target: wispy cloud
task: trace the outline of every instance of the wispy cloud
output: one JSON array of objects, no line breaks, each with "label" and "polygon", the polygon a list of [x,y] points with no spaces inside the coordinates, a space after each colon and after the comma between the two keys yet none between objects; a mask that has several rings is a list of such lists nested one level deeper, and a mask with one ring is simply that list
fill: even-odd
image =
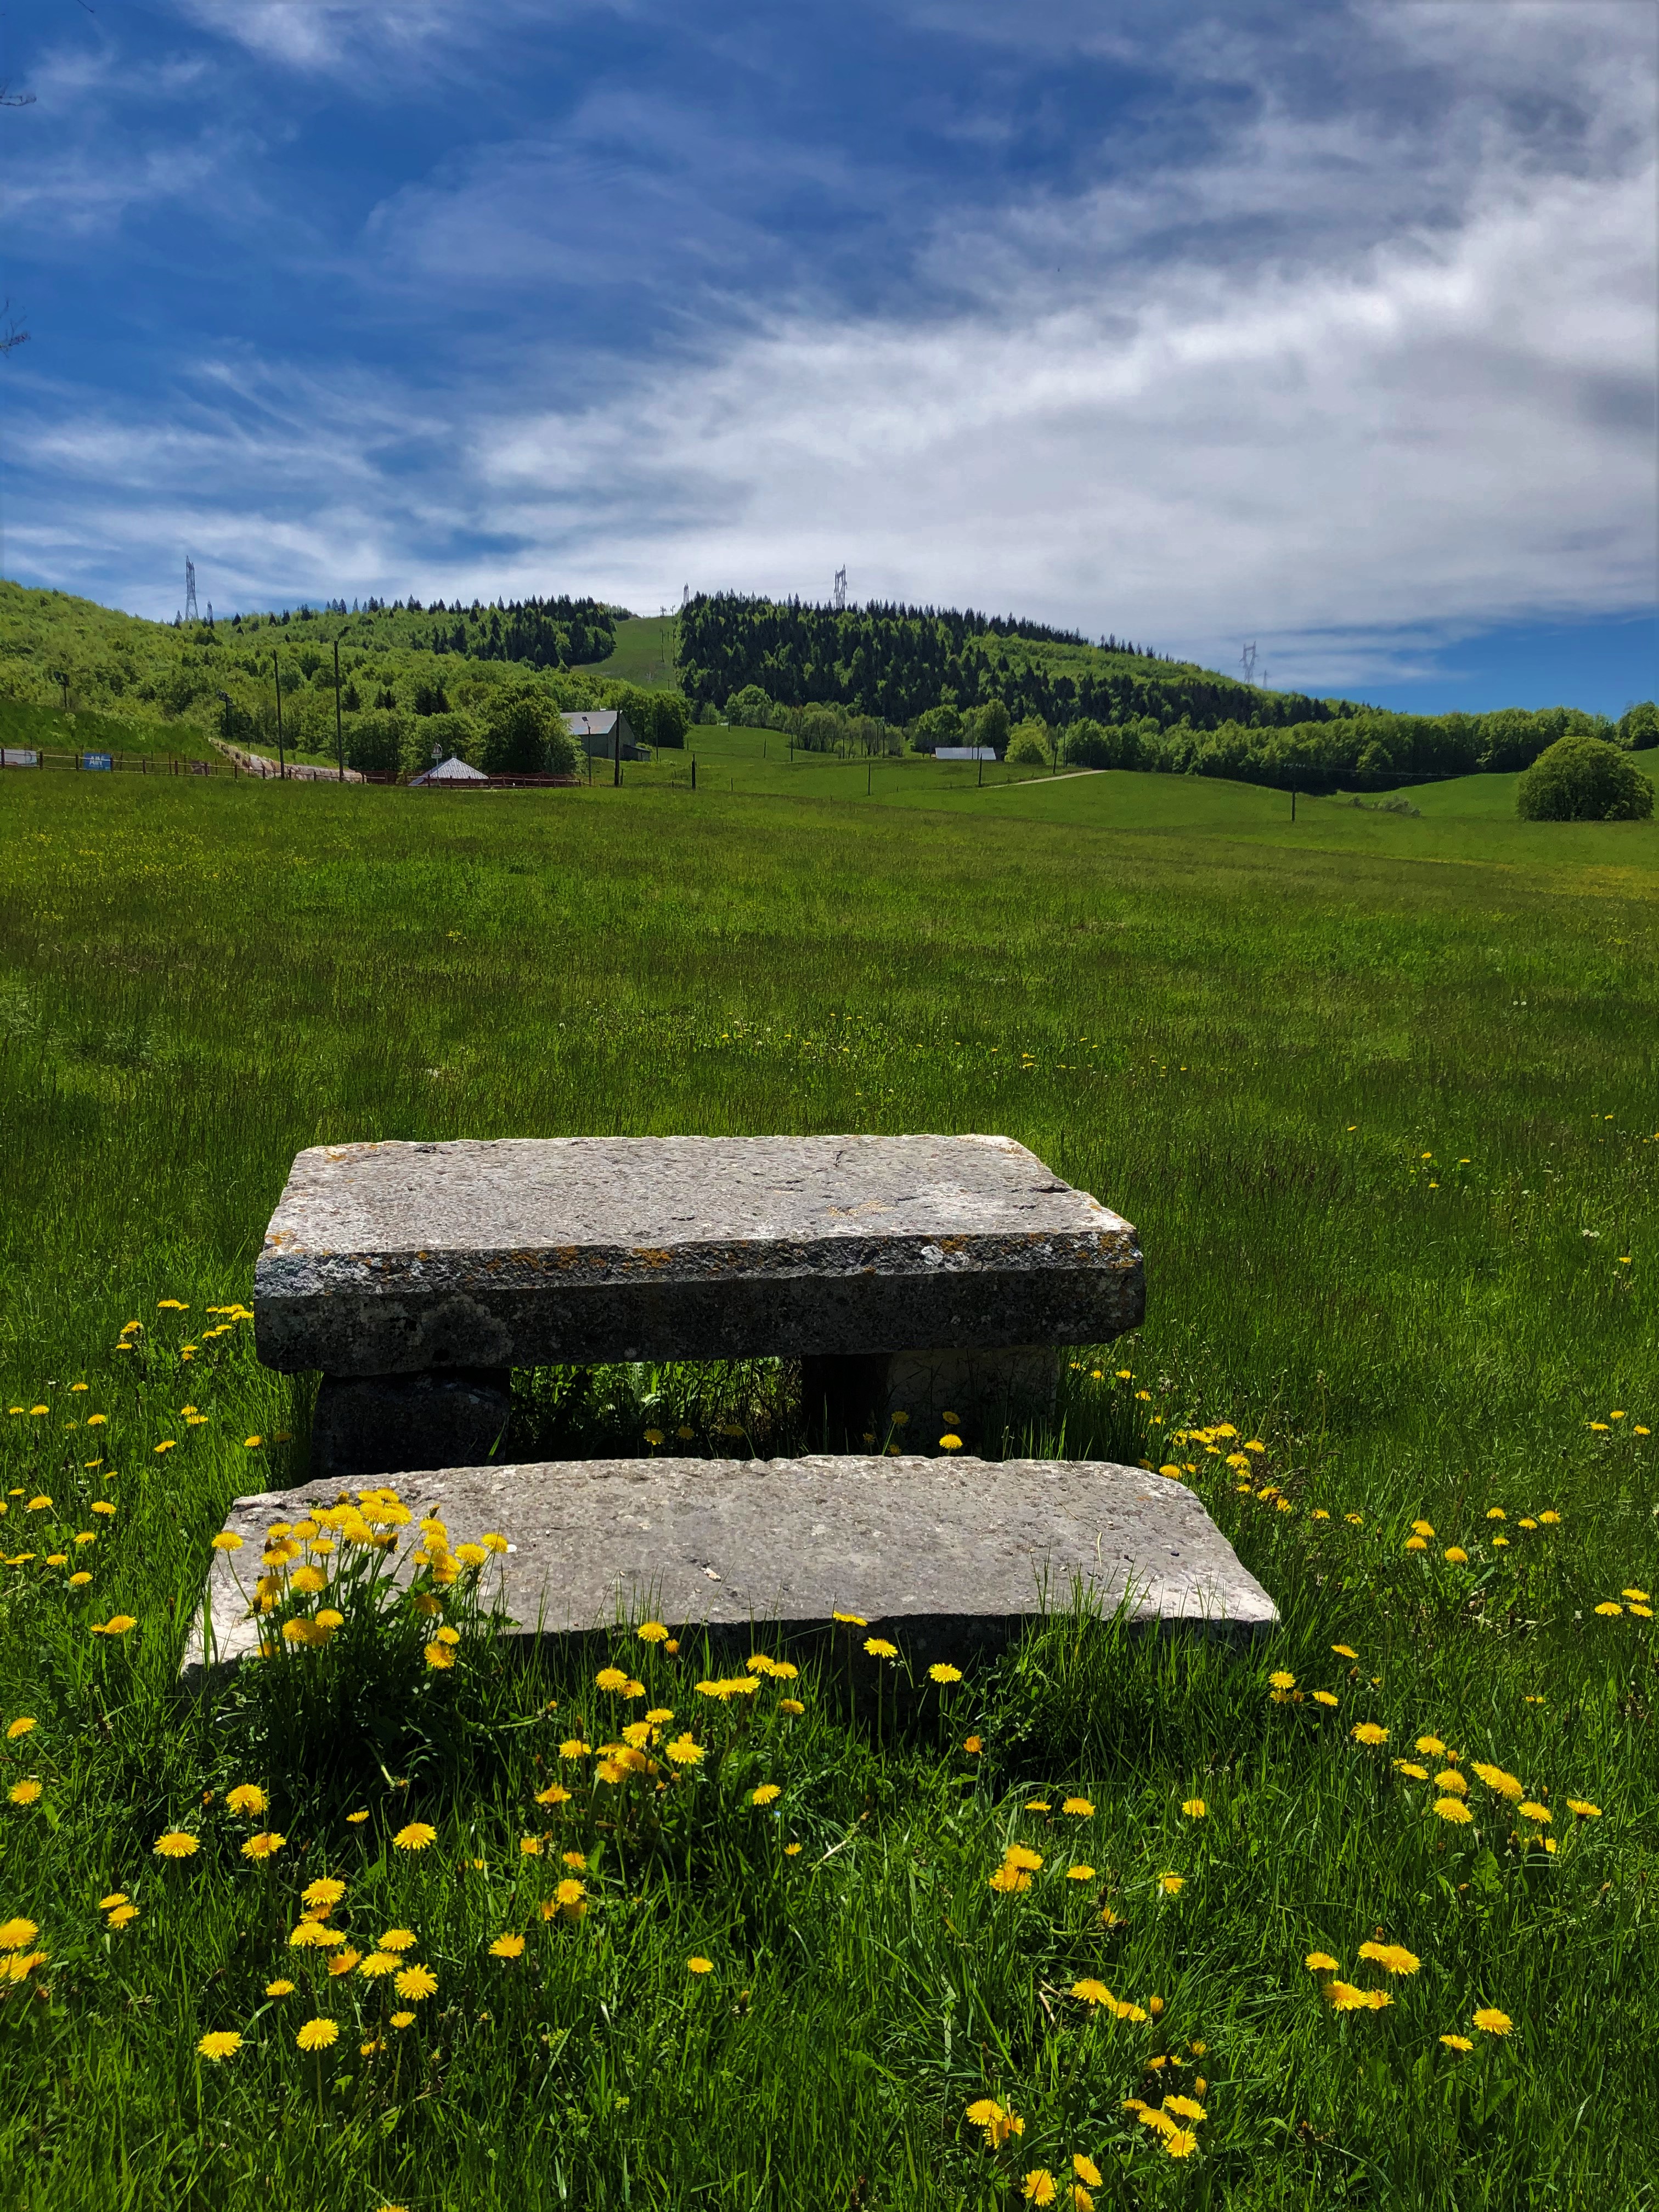
[{"label": "wispy cloud", "polygon": [[[574,586],[653,606],[691,584],[821,592],[843,560],[859,592],[1011,608],[1224,661],[1258,636],[1276,681],[1332,690],[1432,665],[1449,638],[1494,621],[1610,614],[1650,604],[1656,588],[1654,52],[1647,11],[1603,0],[1505,8],[1417,0],[1265,15],[1115,9],[1105,63],[1131,87],[1091,143],[1024,173],[1037,131],[968,80],[921,88],[902,112],[928,143],[954,129],[966,169],[931,167],[884,122],[866,148],[830,130],[737,137],[716,111],[612,70],[562,90],[556,118],[467,135],[396,174],[356,227],[311,248],[308,275],[351,299],[351,337],[271,351],[218,339],[179,368],[165,432],[151,402],[53,380],[43,359],[14,380],[24,431],[11,558],[143,605],[155,544],[187,544],[223,578],[219,603],[341,591],[442,595]],[[1032,70],[1039,109],[1072,68],[1098,62],[1097,10],[1049,11]],[[319,19],[289,30],[295,69],[367,33],[361,9],[269,9]],[[1015,15],[987,1],[956,27],[997,51]],[[460,37],[453,9],[412,9],[402,37]],[[788,57],[769,46],[759,76],[783,89]]]}]

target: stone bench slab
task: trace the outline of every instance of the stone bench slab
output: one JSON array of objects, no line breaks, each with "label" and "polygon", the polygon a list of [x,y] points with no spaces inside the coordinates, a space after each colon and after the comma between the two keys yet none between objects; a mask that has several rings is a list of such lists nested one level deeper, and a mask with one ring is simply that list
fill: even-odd
[{"label": "stone bench slab", "polygon": [[581,1139],[362,1144],[313,1148],[298,1155],[257,1265],[254,1305],[259,1358],[275,1369],[353,1377],[626,1359],[836,1356],[1105,1342],[1139,1324],[1145,1309],[1142,1259],[1133,1227],[1008,1138],[973,1136]]},{"label": "stone bench slab", "polygon": [[[392,1486],[416,1516],[435,1509],[455,1545],[496,1532],[510,1547],[485,1570],[487,1595],[499,1596],[519,1635],[580,1634],[653,1617],[679,1634],[769,1631],[791,1638],[823,1633],[836,1611],[856,1613],[920,1662],[1004,1642],[1033,1615],[1069,1608],[1079,1587],[1091,1605],[1145,1625],[1177,1623],[1243,1638],[1272,1626],[1277,1610],[1188,1488],[1149,1471],[1105,1462],[823,1455],[763,1462],[677,1458],[496,1466],[404,1474]],[[317,1483],[237,1499],[226,1522],[246,1548],[214,1553],[205,1601],[217,1661],[242,1657],[258,1646],[247,1602],[265,1529],[345,1495],[338,1484]],[[187,1674],[204,1663],[203,1622],[198,1617],[185,1664]],[[419,1541],[414,1523],[401,1534],[400,1563]]]}]

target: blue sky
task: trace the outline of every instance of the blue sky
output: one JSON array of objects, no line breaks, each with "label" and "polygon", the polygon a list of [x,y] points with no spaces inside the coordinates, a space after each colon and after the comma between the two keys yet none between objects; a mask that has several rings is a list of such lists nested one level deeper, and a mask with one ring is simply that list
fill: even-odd
[{"label": "blue sky", "polygon": [[1571,701],[1611,712],[1655,690],[1659,559],[1656,130],[1659,15],[1644,0],[1300,0],[1291,4],[893,0],[883,7],[426,0],[370,8],[289,0],[40,0],[0,21],[0,72],[35,102],[0,113],[5,289],[32,335],[0,368],[4,572],[170,617],[187,551],[220,611],[340,594],[453,598],[585,589],[644,610],[696,586],[823,595],[844,562],[854,596],[973,605],[1125,635],[1224,666],[1254,638],[1269,682],[1425,708]]}]

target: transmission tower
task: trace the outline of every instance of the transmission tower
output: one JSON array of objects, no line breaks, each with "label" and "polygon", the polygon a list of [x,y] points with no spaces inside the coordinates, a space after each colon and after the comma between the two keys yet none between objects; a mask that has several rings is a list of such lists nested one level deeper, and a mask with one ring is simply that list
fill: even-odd
[{"label": "transmission tower", "polygon": [[196,580],[193,561],[187,556],[185,566],[185,599],[184,613],[185,621],[195,623],[200,620],[197,598]]},{"label": "transmission tower", "polygon": [[690,594],[689,582],[684,585],[681,605],[682,612],[690,605]]},{"label": "transmission tower", "polygon": [[844,565],[836,571],[834,580],[834,606],[836,612],[844,611],[847,603],[848,584],[847,570]]},{"label": "transmission tower", "polygon": [[1244,646],[1241,654],[1241,664],[1243,672],[1243,678],[1247,684],[1253,682],[1257,653],[1257,645],[1254,640]]}]

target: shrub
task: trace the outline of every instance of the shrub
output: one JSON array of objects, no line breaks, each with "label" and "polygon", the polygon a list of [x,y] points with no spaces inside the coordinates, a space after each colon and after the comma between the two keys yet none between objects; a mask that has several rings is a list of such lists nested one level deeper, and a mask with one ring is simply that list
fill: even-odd
[{"label": "shrub", "polygon": [[1004,757],[1007,763],[1049,766],[1051,757],[1046,729],[1040,722],[1026,721],[1014,730],[1010,736]]},{"label": "shrub", "polygon": [[646,733],[651,744],[658,748],[683,749],[690,720],[690,707],[684,696],[677,691],[663,690],[646,695],[651,706],[651,723]]},{"label": "shrub", "polygon": [[346,733],[346,758],[348,766],[366,774],[398,774],[402,764],[404,719],[396,709],[374,708],[358,715]]},{"label": "shrub", "polygon": [[963,741],[969,745],[991,745],[1000,757],[1008,741],[1011,724],[1007,708],[1000,699],[994,699],[963,717]]},{"label": "shrub", "polygon": [[757,726],[763,724],[773,703],[768,693],[759,684],[749,684],[732,692],[726,703],[726,715],[730,722],[738,725],[751,724]]},{"label": "shrub", "polygon": [[490,775],[570,775],[575,772],[579,760],[575,743],[557,718],[544,690],[534,686],[502,686],[484,708],[482,766]]},{"label": "shrub", "polygon": [[1638,703],[1628,709],[1618,725],[1621,743],[1631,750],[1643,750],[1659,745],[1659,707],[1650,701]]},{"label": "shrub", "polygon": [[917,717],[912,728],[911,743],[916,752],[933,753],[940,744],[950,745],[958,742],[962,729],[962,716],[952,704],[942,704],[926,710]]},{"label": "shrub", "polygon": [[1632,820],[1650,818],[1654,806],[1654,786],[1616,745],[1590,736],[1565,736],[1549,746],[1521,777],[1517,789],[1517,811],[1523,820]]}]

